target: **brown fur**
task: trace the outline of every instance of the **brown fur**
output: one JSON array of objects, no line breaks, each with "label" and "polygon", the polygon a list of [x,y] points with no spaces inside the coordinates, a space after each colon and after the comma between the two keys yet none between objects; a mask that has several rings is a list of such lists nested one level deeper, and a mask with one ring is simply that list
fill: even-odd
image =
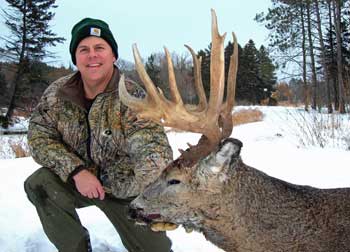
[{"label": "brown fur", "polygon": [[294,185],[269,176],[262,172],[244,164],[240,157],[241,141],[234,139],[226,139],[217,150],[201,160],[193,168],[184,168],[174,167],[164,170],[163,174],[138,197],[132,202],[131,207],[136,210],[135,217],[149,223],[162,222],[170,222],[203,232],[207,239],[226,251],[233,252],[244,252],[249,251],[260,252],[279,251],[287,252],[291,251],[306,252],[341,252],[350,251],[350,188],[332,189],[319,189],[307,186]]}]

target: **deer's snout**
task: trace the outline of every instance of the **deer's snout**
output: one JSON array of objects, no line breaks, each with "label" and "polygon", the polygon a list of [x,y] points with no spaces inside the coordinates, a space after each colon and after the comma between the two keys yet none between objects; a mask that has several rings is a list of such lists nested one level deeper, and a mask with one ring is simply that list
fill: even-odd
[{"label": "deer's snout", "polygon": [[138,215],[137,213],[137,209],[132,207],[129,207],[128,216],[130,219],[136,220]]},{"label": "deer's snout", "polygon": [[143,208],[139,208],[131,204],[129,208],[129,210],[128,215],[130,219],[134,220],[140,224],[149,224],[153,222],[153,220],[160,218],[161,216],[160,214],[156,213],[147,214],[145,213]]}]

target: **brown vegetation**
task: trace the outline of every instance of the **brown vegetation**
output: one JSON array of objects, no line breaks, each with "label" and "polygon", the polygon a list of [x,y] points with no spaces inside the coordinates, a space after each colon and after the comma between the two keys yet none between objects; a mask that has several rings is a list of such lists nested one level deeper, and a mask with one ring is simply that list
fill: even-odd
[{"label": "brown vegetation", "polygon": [[25,157],[31,156],[30,155],[29,151],[24,148],[23,147],[23,146],[18,143],[11,143],[10,146],[13,151],[15,154],[16,158],[20,158]]},{"label": "brown vegetation", "polygon": [[232,118],[233,124],[234,126],[239,125],[255,122],[262,121],[263,119],[263,114],[260,110],[256,109],[252,109],[250,108],[248,109],[244,109],[237,111],[233,113]]}]

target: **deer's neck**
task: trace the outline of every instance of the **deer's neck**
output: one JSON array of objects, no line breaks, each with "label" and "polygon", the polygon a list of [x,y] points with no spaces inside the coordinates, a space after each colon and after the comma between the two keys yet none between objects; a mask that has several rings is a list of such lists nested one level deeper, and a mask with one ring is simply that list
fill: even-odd
[{"label": "deer's neck", "polygon": [[[258,238],[264,234],[265,230],[289,226],[289,221],[294,222],[302,219],[303,211],[293,213],[294,220],[290,220],[284,216],[291,216],[290,211],[296,206],[301,208],[308,207],[308,200],[314,189],[296,186],[271,177],[253,168],[243,165],[234,170],[235,174],[229,184],[228,182],[219,197],[212,197],[211,203],[207,209],[203,212],[204,220],[201,230],[207,239],[219,247],[228,251],[262,251],[258,244]],[[242,249],[232,250],[232,248],[238,248]]]},{"label": "deer's neck", "polygon": [[206,238],[208,240],[220,248],[225,250],[226,251],[236,251],[235,249],[237,246],[235,241],[232,237],[230,233],[225,231],[230,227],[227,227],[218,223],[214,224],[206,226],[201,230]]}]

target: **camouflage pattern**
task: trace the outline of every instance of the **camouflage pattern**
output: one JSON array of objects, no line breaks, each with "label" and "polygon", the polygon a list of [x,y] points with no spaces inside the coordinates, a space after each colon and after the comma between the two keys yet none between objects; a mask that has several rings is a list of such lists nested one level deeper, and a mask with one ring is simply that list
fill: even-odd
[{"label": "camouflage pattern", "polygon": [[[118,198],[126,198],[138,195],[144,187],[155,180],[161,172],[172,160],[172,152],[163,128],[149,121],[136,119],[136,114],[120,102],[118,95],[119,72],[116,67],[113,76],[104,93],[99,94],[95,99],[88,113],[85,104],[83,86],[79,72],[62,78],[52,83],[44,93],[38,105],[32,115],[29,123],[28,140],[32,155],[36,162],[51,169],[66,183],[73,171],[82,167],[87,168],[99,177],[101,182],[106,190]],[[136,96],[144,96],[144,91],[134,82],[126,79],[126,85],[130,93]]]}]

